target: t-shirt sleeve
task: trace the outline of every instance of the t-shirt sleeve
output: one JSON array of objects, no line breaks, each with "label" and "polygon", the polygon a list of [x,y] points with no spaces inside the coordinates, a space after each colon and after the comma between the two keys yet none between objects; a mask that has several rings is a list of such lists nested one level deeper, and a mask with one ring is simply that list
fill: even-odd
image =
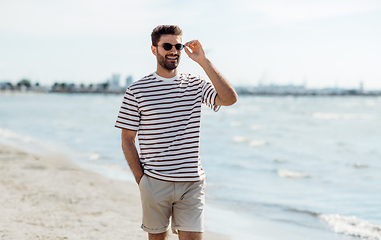
[{"label": "t-shirt sleeve", "polygon": [[216,112],[219,110],[221,106],[217,105],[215,105],[215,100],[217,96],[217,92],[211,82],[209,82],[201,78],[202,92],[202,102],[214,111]]},{"label": "t-shirt sleeve", "polygon": [[140,114],[138,104],[138,102],[136,98],[130,89],[127,89],[122,102],[118,116],[116,122],[115,127],[129,130],[136,131],[139,129],[140,119]]}]

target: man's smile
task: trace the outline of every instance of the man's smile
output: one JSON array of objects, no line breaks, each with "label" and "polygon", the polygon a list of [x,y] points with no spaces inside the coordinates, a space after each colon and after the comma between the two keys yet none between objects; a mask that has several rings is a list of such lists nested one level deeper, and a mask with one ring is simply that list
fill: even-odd
[{"label": "man's smile", "polygon": [[178,56],[166,56],[166,60],[167,59],[171,61],[174,61],[178,60]]}]

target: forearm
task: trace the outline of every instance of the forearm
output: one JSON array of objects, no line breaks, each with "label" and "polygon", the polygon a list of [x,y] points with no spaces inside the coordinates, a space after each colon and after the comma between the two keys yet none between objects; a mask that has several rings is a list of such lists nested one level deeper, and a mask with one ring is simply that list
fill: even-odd
[{"label": "forearm", "polygon": [[199,62],[200,66],[202,67],[209,78],[212,81],[213,85],[217,92],[218,96],[217,100],[219,101],[217,105],[219,105],[228,106],[233,104],[237,101],[238,97],[237,94],[234,89],[231,85],[214,66],[210,61],[209,59],[205,58],[205,60]]},{"label": "forearm", "polygon": [[130,140],[122,139],[122,147],[124,154],[124,155],[131,170],[135,178],[135,180],[139,185],[140,180],[142,177],[144,173],[139,159],[139,155],[136,148],[134,140]]}]

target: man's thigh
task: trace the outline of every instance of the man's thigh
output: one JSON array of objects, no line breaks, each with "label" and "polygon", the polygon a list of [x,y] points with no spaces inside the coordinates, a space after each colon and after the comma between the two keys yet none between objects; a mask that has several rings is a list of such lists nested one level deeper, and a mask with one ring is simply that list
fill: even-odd
[{"label": "man's thigh", "polygon": [[171,183],[156,180],[144,175],[142,179],[139,184],[140,191],[142,203],[143,217],[142,226],[143,230],[151,234],[158,234],[166,232],[169,228],[169,219],[172,213],[172,205],[173,185],[171,188]]},{"label": "man's thigh", "polygon": [[[193,232],[199,233],[203,232],[204,204],[205,199],[204,195],[205,181],[197,182],[185,182],[171,183],[153,179],[145,175],[144,175],[139,185],[141,193],[143,210],[143,220],[142,229],[151,234],[157,234],[165,232],[169,229],[169,219],[172,214],[172,228],[175,230],[179,230],[185,232],[190,232],[191,236],[200,234],[193,234]],[[155,235],[154,237],[159,237],[159,235]]]},{"label": "man's thigh", "polygon": [[199,181],[201,182],[176,183],[176,189],[180,190],[175,192],[176,200],[173,205],[172,228],[180,231],[189,232],[203,232],[204,218],[205,192],[204,194],[205,181]]}]

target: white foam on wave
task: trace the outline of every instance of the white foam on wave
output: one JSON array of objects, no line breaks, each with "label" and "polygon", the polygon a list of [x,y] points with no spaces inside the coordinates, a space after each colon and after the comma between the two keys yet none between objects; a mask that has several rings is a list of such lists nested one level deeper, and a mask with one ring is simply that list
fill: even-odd
[{"label": "white foam on wave", "polygon": [[304,178],[309,176],[305,173],[302,173],[294,171],[292,171],[284,169],[281,169],[277,171],[277,172],[280,177],[295,178]]},{"label": "white foam on wave", "polygon": [[254,147],[258,147],[268,145],[268,142],[267,142],[263,140],[251,140],[245,137],[239,136],[235,136],[234,138],[233,136],[233,141],[237,143],[249,143],[249,146]]},{"label": "white foam on wave", "polygon": [[316,112],[312,114],[313,119],[314,118],[325,119],[365,119],[370,120],[368,119],[373,119],[373,116],[368,114],[344,114],[330,113],[326,113]]},{"label": "white foam on wave", "polygon": [[[46,154],[47,152],[51,152],[58,151],[56,146],[53,145],[40,140],[33,137],[16,133],[8,129],[0,128],[0,141],[6,141],[5,144],[11,146],[21,149],[22,149],[28,152],[36,154]],[[60,152],[64,152],[66,151],[62,151]]]},{"label": "white foam on wave", "polygon": [[27,143],[32,141],[30,137],[20,135],[10,130],[6,129],[0,128],[0,136],[1,136],[7,139],[11,139],[20,140]]},{"label": "white foam on wave", "polygon": [[126,181],[134,183],[136,181],[135,180],[132,173],[129,168],[130,167],[113,164],[103,163],[99,163],[87,161],[77,161],[76,164],[85,169],[98,173],[111,179],[121,180],[122,181]]},{"label": "white foam on wave", "polygon": [[377,105],[377,102],[372,100],[369,100],[364,103],[368,106],[373,106]]},{"label": "white foam on wave", "polygon": [[327,222],[336,233],[341,233],[346,235],[350,235],[358,237],[362,239],[377,240],[381,239],[381,224],[374,224],[369,222],[365,220],[360,219],[355,216],[342,216],[338,214],[320,214],[319,217],[320,218]]},{"label": "white foam on wave", "polygon": [[354,167],[357,168],[366,168],[367,166],[358,162],[354,164]]},{"label": "white foam on wave", "polygon": [[234,136],[233,139],[234,142],[239,143],[249,143],[249,146],[254,147],[258,147],[268,145],[268,142],[267,142],[263,140],[251,140],[245,137],[239,136]]},{"label": "white foam on wave", "polygon": [[250,141],[249,144],[250,146],[257,147],[264,146],[268,144],[266,141],[261,140],[257,140],[255,141]]},{"label": "white foam on wave", "polygon": [[231,122],[231,126],[235,127],[236,126],[241,126],[244,124],[242,122],[234,121],[235,122]]},{"label": "white foam on wave", "polygon": [[101,156],[101,155],[97,153],[94,153],[90,155],[89,158],[91,160],[96,160],[100,158]]},{"label": "white foam on wave", "polygon": [[241,136],[235,136],[234,138],[233,136],[233,141],[236,142],[240,143],[242,142],[246,142],[250,141],[246,138]]},{"label": "white foam on wave", "polygon": [[256,130],[254,131],[259,130],[263,130],[266,128],[264,126],[256,125],[252,125],[250,129],[252,130]]}]

